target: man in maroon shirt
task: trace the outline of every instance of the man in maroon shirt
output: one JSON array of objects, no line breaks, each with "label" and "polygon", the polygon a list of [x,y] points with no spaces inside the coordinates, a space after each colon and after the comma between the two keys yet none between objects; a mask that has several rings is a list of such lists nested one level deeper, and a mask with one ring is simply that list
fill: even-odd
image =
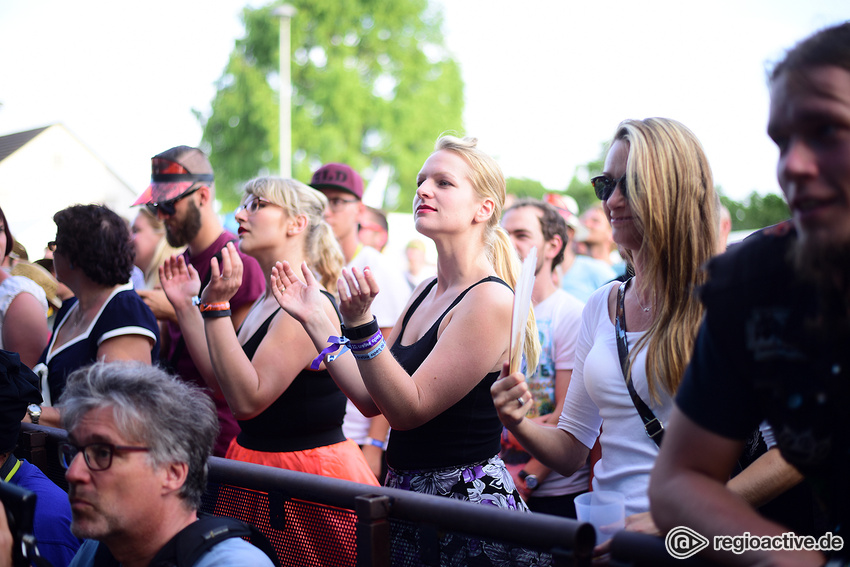
[{"label": "man in maroon shirt", "polygon": [[[188,246],[183,256],[198,272],[204,286],[210,279],[210,260],[229,242],[236,240],[236,236],[225,230],[213,207],[214,197],[214,176],[212,167],[206,155],[199,149],[186,146],[176,146],[152,158],[152,176],[150,186],[133,205],[146,205],[165,224],[167,241],[174,247]],[[206,388],[206,383],[197,369],[184,342],[173,308],[161,289],[138,291],[145,302],[163,324],[161,362],[184,379]],[[238,328],[254,301],[263,293],[265,286],[264,276],[256,260],[239,252],[244,268],[241,288],[230,301],[234,328]],[[221,430],[214,449],[215,456],[224,456],[231,439],[238,433],[239,428],[223,396],[214,396],[210,390],[217,409]]]}]

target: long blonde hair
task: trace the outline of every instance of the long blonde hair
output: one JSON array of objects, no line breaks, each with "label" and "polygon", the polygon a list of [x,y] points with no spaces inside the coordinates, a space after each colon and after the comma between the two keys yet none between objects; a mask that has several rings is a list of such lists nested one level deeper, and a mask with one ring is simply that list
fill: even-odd
[{"label": "long blonde hair", "polygon": [[[695,288],[705,282],[706,276],[703,266],[715,251],[717,223],[716,199],[711,170],[703,148],[693,132],[677,121],[663,118],[649,118],[644,120],[625,120],[619,126],[613,141],[621,140],[629,145],[626,171],[629,203],[637,225],[643,235],[640,251],[645,272],[641,293],[654,289],[655,316],[648,330],[631,351],[632,358],[642,347],[647,346],[646,368],[649,391],[654,400],[658,400],[658,388],[664,388],[671,396],[676,392],[690,357],[704,309],[695,292]],[[631,251],[623,251],[629,264],[633,259]]]},{"label": "long blonde hair", "polygon": [[327,198],[320,192],[296,180],[277,177],[259,177],[247,182],[244,188],[246,195],[260,197],[283,208],[290,217],[304,215],[307,219],[307,223],[304,253],[309,266],[319,274],[321,283],[325,288],[334,292],[344,264],[343,254],[331,228],[322,216],[327,205]]},{"label": "long blonde hair", "polygon": [[143,270],[144,281],[145,289],[153,289],[159,287],[160,283],[158,268],[163,264],[165,260],[176,254],[181,254],[185,249],[185,247],[176,248],[168,244],[165,234],[165,227],[162,221],[145,207],[139,208],[139,216],[144,217],[150,225],[155,233],[160,236],[150,262]]},{"label": "long blonde hair", "polygon": [[[435,151],[445,150],[456,153],[462,157],[469,166],[471,184],[477,195],[483,198],[491,198],[494,203],[493,213],[485,225],[484,242],[488,259],[499,277],[507,283],[511,288],[515,290],[521,267],[518,255],[507,233],[499,224],[506,197],[506,188],[505,179],[500,167],[492,158],[477,148],[477,139],[468,137],[462,138],[451,136],[443,136],[435,143]],[[541,349],[533,309],[531,307],[526,328],[524,350],[527,368],[533,371],[537,366]]]}]

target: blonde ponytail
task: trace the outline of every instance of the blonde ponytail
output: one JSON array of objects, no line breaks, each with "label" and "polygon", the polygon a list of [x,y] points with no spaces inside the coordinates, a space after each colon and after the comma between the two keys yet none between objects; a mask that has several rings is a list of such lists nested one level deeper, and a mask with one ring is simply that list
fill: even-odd
[{"label": "blonde ponytail", "polygon": [[[498,164],[489,156],[477,148],[477,139],[469,137],[459,138],[452,136],[443,136],[435,143],[435,151],[448,150],[461,155],[470,166],[470,178],[474,189],[481,197],[492,199],[494,203],[493,213],[487,223],[484,236],[488,257],[497,275],[515,290],[520,271],[519,257],[506,231],[499,226],[506,195],[506,186],[504,176]],[[526,331],[524,349],[528,373],[532,373],[537,367],[541,350],[533,308],[530,309]],[[510,333],[510,328],[505,331]]]},{"label": "blonde ponytail", "polygon": [[[521,270],[521,266],[518,255],[506,231],[500,226],[496,226],[488,230],[488,252],[491,257],[491,261],[498,276],[506,282],[515,291]],[[532,374],[537,367],[541,350],[533,307],[529,306],[529,312],[525,332],[525,339],[523,349],[525,354],[527,373]]]}]

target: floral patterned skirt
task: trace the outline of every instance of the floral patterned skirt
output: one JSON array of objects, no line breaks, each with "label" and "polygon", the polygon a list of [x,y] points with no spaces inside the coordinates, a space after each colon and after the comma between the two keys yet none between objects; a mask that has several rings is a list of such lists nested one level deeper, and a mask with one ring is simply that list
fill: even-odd
[{"label": "floral patterned skirt", "polygon": [[[392,528],[393,550],[393,565],[438,565],[442,567],[551,567],[553,558],[549,554],[498,541],[483,541],[462,533],[441,532],[438,544],[434,547],[432,537],[437,537],[437,533],[429,534],[414,523],[394,522]],[[526,512],[530,511],[516,489],[513,480],[500,456],[494,456],[486,461],[467,466],[417,471],[400,471],[390,468],[384,486],[428,494],[442,496],[475,503]]]},{"label": "floral patterned skirt", "polygon": [[409,470],[399,471],[389,468],[385,483],[387,487],[446,497],[513,510],[528,511],[528,507],[522,499],[502,459],[498,456],[493,456],[488,460],[466,466],[416,471]]}]

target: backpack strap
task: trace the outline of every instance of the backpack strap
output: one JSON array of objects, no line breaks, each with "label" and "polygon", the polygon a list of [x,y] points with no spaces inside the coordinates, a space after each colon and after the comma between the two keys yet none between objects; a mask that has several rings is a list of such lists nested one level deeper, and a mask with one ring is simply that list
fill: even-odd
[{"label": "backpack strap", "polygon": [[193,567],[203,554],[222,541],[236,537],[250,537],[251,543],[267,554],[274,564],[278,564],[277,555],[267,538],[259,529],[234,518],[214,516],[206,516],[200,518],[179,532],[159,551],[150,564],[151,567]]}]

